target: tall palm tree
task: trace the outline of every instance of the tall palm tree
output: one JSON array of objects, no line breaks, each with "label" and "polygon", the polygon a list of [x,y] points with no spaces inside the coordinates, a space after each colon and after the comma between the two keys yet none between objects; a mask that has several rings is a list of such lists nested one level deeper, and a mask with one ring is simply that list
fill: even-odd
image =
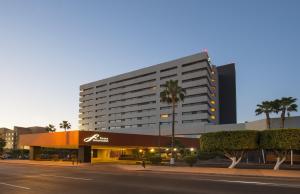
[{"label": "tall palm tree", "polygon": [[173,105],[172,106],[172,136],[171,143],[172,151],[171,149],[172,156],[171,160],[173,163],[174,159],[174,143],[175,125],[175,108],[178,102],[182,101],[183,103],[186,92],[185,89],[181,88],[178,84],[178,80],[169,80],[168,82],[167,80],[164,86],[163,85],[164,89],[160,94],[161,103],[162,102]]},{"label": "tall palm tree", "polygon": [[66,133],[66,130],[71,128],[71,124],[67,121],[62,121],[62,123],[60,123],[60,128],[66,129],[65,130]]},{"label": "tall palm tree", "polygon": [[255,111],[256,115],[259,115],[264,113],[266,116],[266,120],[267,128],[269,129],[271,128],[270,115],[273,111],[274,113],[274,107],[275,103],[272,101],[264,101],[260,104],[257,104],[257,109]]},{"label": "tall palm tree", "polygon": [[46,127],[46,131],[51,132],[55,132],[56,131],[56,127],[55,129],[54,125],[50,124],[47,126]]},{"label": "tall palm tree", "polygon": [[292,97],[283,97],[279,100],[275,100],[275,101],[277,105],[276,112],[281,112],[281,123],[280,127],[283,128],[285,127],[285,123],[286,113],[289,117],[291,112],[296,112],[298,107],[296,103],[297,99]]}]

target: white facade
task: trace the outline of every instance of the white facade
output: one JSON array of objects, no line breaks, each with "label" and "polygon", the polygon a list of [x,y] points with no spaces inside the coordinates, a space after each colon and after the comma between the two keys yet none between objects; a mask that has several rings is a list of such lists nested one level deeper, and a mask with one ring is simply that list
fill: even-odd
[{"label": "white facade", "polygon": [[[86,84],[80,86],[80,90],[79,129],[93,131],[93,130],[118,131],[124,129],[125,131],[136,130],[147,133],[147,130],[151,131],[158,128],[159,122],[161,122],[161,129],[170,128],[171,120],[171,106],[160,102],[160,93],[163,89],[162,85],[168,80],[178,80],[180,86],[186,89],[186,96],[184,102],[179,104],[176,110],[176,128],[183,130],[191,130],[196,129],[205,124],[218,124],[218,88],[217,72],[214,66],[210,64],[208,53],[204,52],[146,68]],[[165,119],[160,119],[161,114],[170,114],[169,118]]]}]

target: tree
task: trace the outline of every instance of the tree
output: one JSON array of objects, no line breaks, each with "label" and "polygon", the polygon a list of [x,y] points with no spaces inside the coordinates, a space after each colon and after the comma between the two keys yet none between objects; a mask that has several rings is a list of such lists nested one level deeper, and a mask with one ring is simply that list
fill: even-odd
[{"label": "tree", "polygon": [[55,132],[56,131],[56,127],[55,129],[54,125],[48,124],[50,125],[46,126],[46,131],[51,132]]},{"label": "tree", "polygon": [[289,117],[291,112],[296,112],[297,110],[297,104],[295,103],[297,100],[296,98],[290,97],[283,97],[280,99],[278,99],[274,101],[275,105],[275,112],[277,113],[281,112],[281,121],[280,128],[284,128],[285,126],[285,121],[286,113]]},{"label": "tree", "polygon": [[249,130],[242,130],[240,131],[225,131],[206,133],[200,136],[200,149],[201,151],[210,152],[215,152],[219,151],[223,152],[224,155],[232,161],[231,165],[227,168],[233,168],[240,162],[243,157],[244,153],[250,150],[254,150],[258,148],[259,131]]},{"label": "tree", "polygon": [[280,166],[286,159],[286,158],[288,151],[293,149],[298,150],[300,149],[300,129],[276,129],[274,130],[266,130],[261,132],[260,137],[260,147],[267,150],[272,151],[275,153],[276,157],[276,165],[274,166],[274,170],[278,170]]},{"label": "tree", "polygon": [[65,131],[66,133],[66,130],[71,128],[71,124],[67,121],[62,121],[62,123],[60,123],[60,128],[63,128]]},{"label": "tree", "polygon": [[6,145],[6,141],[4,139],[0,138],[0,152],[2,155],[3,151],[3,150]]},{"label": "tree", "polygon": [[271,128],[270,115],[273,111],[274,113],[274,107],[275,103],[272,101],[263,101],[261,104],[257,104],[257,109],[255,111],[256,115],[259,115],[264,113],[266,115],[266,119],[267,129],[270,129]]},{"label": "tree", "polygon": [[171,163],[173,163],[174,159],[174,142],[175,136],[174,138],[175,130],[175,107],[181,100],[183,103],[186,92],[185,89],[181,88],[178,84],[178,80],[168,80],[170,81],[166,81],[165,85],[162,87],[166,87],[165,88],[160,94],[161,103],[162,102],[173,105],[172,106],[172,131],[171,148],[172,148],[171,152],[172,154]]}]

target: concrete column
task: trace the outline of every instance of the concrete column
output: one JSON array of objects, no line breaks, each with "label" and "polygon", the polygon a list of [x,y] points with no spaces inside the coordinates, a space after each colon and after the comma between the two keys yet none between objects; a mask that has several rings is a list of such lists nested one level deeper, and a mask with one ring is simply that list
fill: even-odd
[{"label": "concrete column", "polygon": [[41,147],[37,146],[30,146],[29,157],[30,160],[35,160],[36,159],[36,155],[40,152]]},{"label": "concrete column", "polygon": [[92,162],[91,161],[91,146],[79,146],[78,153],[78,158],[79,162],[88,163]]}]

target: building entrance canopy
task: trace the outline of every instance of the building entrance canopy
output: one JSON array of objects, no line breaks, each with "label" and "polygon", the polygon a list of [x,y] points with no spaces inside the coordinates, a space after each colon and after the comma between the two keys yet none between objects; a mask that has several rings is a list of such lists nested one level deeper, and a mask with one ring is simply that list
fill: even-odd
[{"label": "building entrance canopy", "polygon": [[[134,147],[158,147],[159,145],[162,147],[170,147],[171,141],[171,137],[160,136],[147,135],[131,134],[115,133],[107,132],[85,131],[71,131],[67,132],[42,133],[38,134],[30,134],[20,135],[20,145],[25,146],[53,147],[54,148],[70,148],[77,149],[81,146],[101,146]],[[199,139],[193,138],[176,137],[176,140],[180,142],[184,147],[189,148],[199,148]]]}]

